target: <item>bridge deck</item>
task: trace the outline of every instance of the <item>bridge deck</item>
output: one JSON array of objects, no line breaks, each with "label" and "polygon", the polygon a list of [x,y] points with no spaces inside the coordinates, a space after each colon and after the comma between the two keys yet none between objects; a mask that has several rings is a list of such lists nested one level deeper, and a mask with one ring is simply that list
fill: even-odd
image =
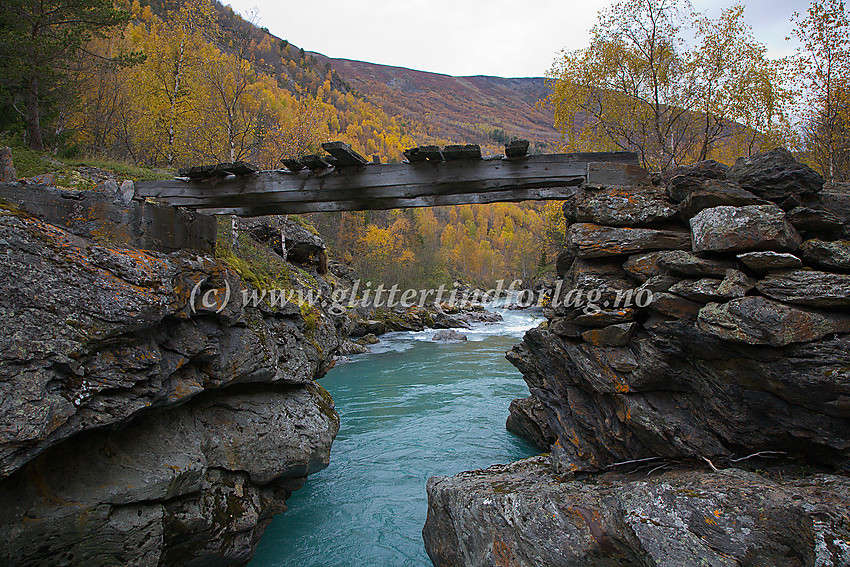
[{"label": "bridge deck", "polygon": [[[643,173],[636,165],[637,154],[622,152],[607,153],[557,154],[536,156],[457,159],[446,161],[426,160],[407,163],[382,165],[369,163],[329,166],[323,162],[315,169],[262,171],[257,172],[243,166],[225,168],[242,174],[182,180],[140,182],[135,185],[139,196],[210,213],[251,216],[329,211],[370,210],[441,205],[488,203],[502,201],[567,199],[583,184],[628,185]],[[193,168],[194,176],[201,177],[200,168]],[[298,162],[289,162],[293,169],[298,167]]]}]

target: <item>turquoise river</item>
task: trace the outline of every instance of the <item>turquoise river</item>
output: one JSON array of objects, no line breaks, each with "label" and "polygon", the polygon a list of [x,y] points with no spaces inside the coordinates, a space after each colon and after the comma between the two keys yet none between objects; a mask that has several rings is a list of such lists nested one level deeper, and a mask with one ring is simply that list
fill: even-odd
[{"label": "turquoise river", "polygon": [[519,372],[506,361],[504,353],[520,340],[524,332],[539,322],[532,314],[496,309],[506,320],[496,324],[479,324],[466,333],[468,342],[448,344],[431,342],[434,331],[385,334],[370,354],[359,355],[331,370],[319,383],[333,395],[342,424],[332,449],[330,467],[308,478],[307,484],[287,501],[289,509],[272,520],[249,566],[255,567],[430,566],[421,535],[427,512],[425,485],[428,476],[448,475],[524,458],[537,453],[534,447],[504,430],[511,399],[528,396],[528,390]]}]

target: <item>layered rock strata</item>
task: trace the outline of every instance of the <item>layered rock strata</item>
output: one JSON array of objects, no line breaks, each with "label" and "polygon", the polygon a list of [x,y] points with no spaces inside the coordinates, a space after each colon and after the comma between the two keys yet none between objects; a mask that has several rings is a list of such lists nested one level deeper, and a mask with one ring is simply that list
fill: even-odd
[{"label": "layered rock strata", "polygon": [[[34,198],[29,197],[26,211],[9,201],[0,206],[0,312],[3,318],[0,353],[0,564],[9,565],[210,565],[246,563],[271,516],[285,508],[285,499],[312,473],[326,466],[339,422],[330,397],[313,381],[327,372],[340,341],[335,321],[319,308],[296,304],[244,303],[252,288],[207,252],[188,250],[165,253],[128,247],[123,239],[116,242],[44,220],[32,212]],[[47,188],[38,198],[47,201],[62,192]]]},{"label": "layered rock strata", "polygon": [[[611,197],[631,193],[620,188],[586,188],[563,207],[568,221],[567,249],[559,258],[560,280],[552,291],[546,321],[507,354],[528,383],[532,398],[513,405],[509,428],[544,446],[542,431],[552,432],[551,454],[543,461],[430,480],[426,546],[435,565],[840,565],[850,558],[846,505],[850,456],[850,318],[844,232],[842,211],[830,205],[841,199],[819,197],[823,180],[782,149],[741,160],[731,169],[709,161],[650,179],[632,190],[636,199]],[[775,461],[794,464],[795,478],[768,477],[735,469],[753,459],[767,471]],[[764,521],[763,509],[782,521]],[[640,475],[625,474],[641,466]]]}]

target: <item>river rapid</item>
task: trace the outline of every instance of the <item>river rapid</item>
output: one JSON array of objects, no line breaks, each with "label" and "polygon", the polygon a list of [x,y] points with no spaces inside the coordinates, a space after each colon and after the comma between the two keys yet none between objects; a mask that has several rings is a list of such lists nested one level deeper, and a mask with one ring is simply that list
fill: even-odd
[{"label": "river rapid", "polygon": [[434,331],[384,334],[369,354],[358,355],[332,369],[319,383],[333,395],[342,425],[333,446],[329,468],[314,475],[287,502],[289,509],[272,520],[249,567],[430,566],[421,535],[427,512],[426,479],[436,475],[448,475],[524,458],[539,453],[532,445],[504,430],[511,399],[528,396],[528,389],[519,372],[509,364],[503,355],[527,330],[540,322],[539,314],[494,309],[505,317],[501,323],[475,325],[472,331],[462,331],[470,340],[458,343],[433,343]]}]

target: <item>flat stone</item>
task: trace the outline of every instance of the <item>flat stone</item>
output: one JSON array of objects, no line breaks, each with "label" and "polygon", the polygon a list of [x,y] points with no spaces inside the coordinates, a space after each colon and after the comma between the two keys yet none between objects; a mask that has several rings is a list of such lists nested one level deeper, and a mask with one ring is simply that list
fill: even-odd
[{"label": "flat stone", "polygon": [[633,321],[636,314],[636,310],[632,308],[624,308],[622,309],[601,309],[598,311],[591,311],[587,313],[579,312],[571,318],[571,322],[578,325],[593,327],[598,327]]},{"label": "flat stone", "polygon": [[625,346],[633,336],[637,329],[637,323],[625,323],[612,325],[606,327],[588,330],[582,334],[582,338],[587,342],[595,346]]},{"label": "flat stone", "polygon": [[666,252],[648,252],[650,253],[638,254],[629,256],[628,260],[623,264],[623,269],[628,273],[641,281],[645,281],[653,277],[664,274],[667,270],[659,264],[659,260],[665,257]]},{"label": "flat stone", "polygon": [[704,210],[690,220],[694,251],[727,252],[734,252],[758,250],[797,250],[801,242],[801,237],[790,223],[786,220],[784,212],[776,206],[766,206],[753,205],[741,207],[722,206]]},{"label": "flat stone", "polygon": [[628,347],[614,347],[605,349],[605,354],[609,365],[614,369],[620,372],[632,372],[639,368],[639,364],[633,352]]},{"label": "flat stone", "polygon": [[650,308],[664,315],[678,319],[691,319],[696,318],[697,314],[702,306],[702,304],[680,297],[671,293],[662,293],[653,293],[653,298],[649,305]]},{"label": "flat stone", "polygon": [[700,329],[725,340],[747,343],[753,345],[768,345],[779,347],[795,343],[803,343],[820,339],[829,334],[850,332],[850,316],[830,314],[819,311],[792,306],[759,296],[749,296],[733,300],[725,304],[711,303],[702,308],[699,313],[698,322]]},{"label": "flat stone", "polygon": [[800,248],[805,261],[825,267],[841,270],[850,270],[850,241],[825,241],[817,239],[805,241]]},{"label": "flat stone", "polygon": [[661,230],[642,228],[613,228],[590,223],[578,223],[571,226],[568,232],[567,241],[570,249],[580,257],[593,258],[622,255],[654,250],[691,249],[691,235],[683,231]]},{"label": "flat stone", "polygon": [[725,277],[717,289],[717,293],[726,299],[731,299],[744,296],[755,287],[756,283],[755,279],[736,269],[728,269]]},{"label": "flat stone", "polygon": [[467,336],[454,330],[447,329],[445,330],[441,330],[434,334],[432,338],[433,341],[452,342],[463,342],[468,340]]},{"label": "flat stone", "polygon": [[770,151],[747,157],[738,158],[728,175],[729,179],[737,180],[743,189],[751,192],[757,196],[776,201],[781,201],[787,198],[816,193],[822,189],[824,182],[823,178],[808,166],[797,161],[787,149],[778,148]]},{"label": "flat stone", "polygon": [[799,268],[803,266],[802,261],[795,255],[788,253],[782,253],[770,251],[758,251],[739,254],[736,257],[743,262],[748,268],[758,272],[764,272],[775,269],[795,268]]},{"label": "flat stone", "polygon": [[762,294],[778,300],[792,303],[817,307],[850,307],[850,275],[844,274],[836,274],[811,270],[783,270],[769,273],[755,285]]},{"label": "flat stone", "polygon": [[575,196],[564,204],[564,213],[569,222],[587,222],[613,226],[639,226],[666,220],[676,215],[676,209],[669,201],[664,191],[652,185],[647,184],[624,187],[605,187],[599,190],[581,188]]},{"label": "flat stone", "polygon": [[672,286],[669,290],[670,292],[690,300],[705,303],[716,301],[721,301],[725,298],[717,291],[723,280],[709,278],[705,278],[698,280],[684,280]]},{"label": "flat stone", "polygon": [[844,230],[844,224],[842,220],[828,211],[799,206],[787,212],[787,220],[799,231],[827,234],[841,234]]},{"label": "flat stone", "polygon": [[771,204],[767,201],[741,188],[737,182],[713,179],[703,181],[698,188],[690,192],[685,199],[679,206],[679,215],[682,220],[687,221],[698,213],[705,209],[720,206],[733,206],[760,205]]},{"label": "flat stone", "polygon": [[658,259],[658,265],[663,269],[685,275],[701,277],[720,276],[725,276],[728,269],[736,267],[735,263],[726,260],[708,259],[700,257],[691,252],[682,250],[663,252]]},{"label": "flat stone", "polygon": [[638,291],[645,289],[654,292],[664,292],[669,291],[672,286],[681,281],[681,278],[668,275],[657,275],[646,280],[638,289]]}]

